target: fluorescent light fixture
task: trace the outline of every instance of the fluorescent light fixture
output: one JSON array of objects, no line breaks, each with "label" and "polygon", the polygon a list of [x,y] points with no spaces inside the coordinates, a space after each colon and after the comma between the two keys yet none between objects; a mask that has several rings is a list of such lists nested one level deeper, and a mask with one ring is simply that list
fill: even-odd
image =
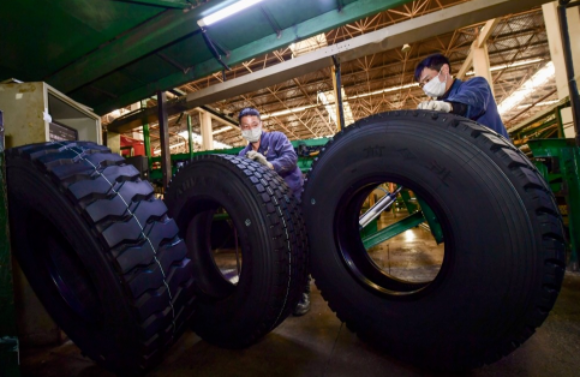
[{"label": "fluorescent light fixture", "polygon": [[550,61],[537,72],[518,89],[516,90],[508,97],[499,104],[498,108],[499,114],[504,114],[515,108],[533,93],[533,91],[542,86],[549,83],[555,75],[555,68],[553,62]]},{"label": "fluorescent light fixture", "polygon": [[[335,98],[334,90],[323,92],[321,91],[317,92],[318,99],[322,102],[326,109],[329,114],[329,116],[336,124],[337,120],[337,114],[335,102]],[[349,125],[354,123],[354,118],[352,113],[352,109],[347,101],[342,101],[345,125]],[[345,100],[347,99],[344,89],[345,88],[341,88],[341,98]]]},{"label": "fluorescent light fixture", "polygon": [[[491,67],[490,70],[491,72],[498,71],[509,68],[518,67],[528,65],[535,63],[540,62],[544,60],[543,58],[536,58],[538,59],[534,59],[519,61],[510,64],[504,65],[499,65]],[[470,71],[466,73],[466,76],[470,76],[475,74],[475,72],[474,71]]]},{"label": "fluorescent light fixture", "polygon": [[263,0],[242,0],[230,5],[199,20],[197,22],[200,27],[203,27],[211,25],[216,22],[226,18],[247,8],[262,1]]},{"label": "fluorescent light fixture", "polygon": [[406,89],[419,86],[418,83],[412,83],[404,85],[398,86],[383,89],[371,92],[356,95],[346,98],[350,100],[379,94],[392,92],[404,89]]},{"label": "fluorescent light fixture", "polygon": [[[540,102],[534,105],[534,106],[538,107],[552,105],[560,102],[558,101],[560,100],[554,100],[550,101],[546,101]],[[518,105],[517,108],[522,109],[524,109],[532,106],[532,104],[521,104],[523,105]]]},{"label": "fluorescent light fixture", "polygon": [[262,115],[262,119],[265,119],[280,116],[294,113],[306,110],[308,108],[313,107],[311,106],[302,106],[304,107],[300,107],[278,111],[271,113],[269,113]]},{"label": "fluorescent light fixture", "polygon": [[215,130],[211,133],[214,135],[220,134],[224,132],[228,131],[234,128],[235,127],[231,126],[227,125],[217,130]]}]

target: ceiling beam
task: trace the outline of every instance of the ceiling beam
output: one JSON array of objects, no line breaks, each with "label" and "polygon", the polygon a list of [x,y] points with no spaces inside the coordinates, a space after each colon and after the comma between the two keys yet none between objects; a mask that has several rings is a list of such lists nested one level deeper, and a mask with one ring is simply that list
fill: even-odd
[{"label": "ceiling beam", "polygon": [[488,21],[487,22],[482,28],[480,33],[477,39],[477,45],[480,49],[481,48],[485,46],[485,44],[492,34],[495,28],[498,24],[501,19],[500,16],[499,18],[495,18]]},{"label": "ceiling beam", "polygon": [[[163,11],[152,19],[122,35],[92,52],[82,57],[70,65],[42,80],[66,93],[70,92],[82,86],[90,83],[136,60],[160,49],[175,41],[195,32],[196,23],[206,11],[230,0],[212,0],[202,5],[194,8],[186,13],[181,10],[172,9]],[[156,88],[147,95],[141,98],[147,98],[156,92]]]},{"label": "ceiling beam", "polygon": [[[476,40],[476,48],[483,48],[501,19],[502,18],[498,17],[488,21],[483,27],[479,35]],[[473,61],[473,49],[475,49],[475,45],[473,44],[469,53],[465,61],[457,74],[457,78],[462,79],[466,76],[466,72],[469,70],[472,65]]]},{"label": "ceiling beam", "polygon": [[[122,43],[116,41],[99,50],[92,57],[84,58],[82,63],[76,63],[58,73],[58,78],[46,81],[55,87],[68,92],[116,70],[131,62],[191,33],[195,32],[195,25],[201,14],[211,6],[222,2],[215,0],[195,8],[189,12],[179,15],[177,11],[167,11],[160,17],[142,27],[138,36],[134,33],[121,37]],[[354,21],[406,3],[413,0],[359,0],[344,6],[342,12],[335,9],[285,29],[279,35],[275,33],[230,51],[229,57],[224,60],[227,65],[231,66],[287,46],[294,42],[308,38]],[[95,107],[96,112],[102,115],[112,110],[151,96],[159,89],[170,89],[222,70],[223,66],[214,58],[197,65],[187,72],[177,72],[150,84],[138,88],[116,99]],[[149,34],[154,34],[158,39],[153,39]],[[59,86],[53,85],[58,81]],[[212,34],[212,28],[208,31]]]},{"label": "ceiling beam", "polygon": [[[481,0],[473,0],[400,23],[332,45],[324,47],[296,58],[275,65],[222,83],[213,85],[199,91],[188,94],[167,105],[174,110],[169,110],[169,114],[183,111],[268,87],[303,75],[330,66],[330,57],[336,55],[344,62],[391,49],[400,47],[407,43],[415,42],[496,17],[525,10],[544,3],[548,0],[492,0],[488,2]],[[141,120],[156,112],[148,109],[128,119],[128,123],[136,119]]]}]

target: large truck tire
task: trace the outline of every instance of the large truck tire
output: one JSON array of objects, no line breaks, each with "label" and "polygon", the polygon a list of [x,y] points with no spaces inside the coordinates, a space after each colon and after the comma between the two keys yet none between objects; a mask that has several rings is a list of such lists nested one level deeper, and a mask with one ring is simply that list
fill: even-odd
[{"label": "large truck tire", "polygon": [[[195,268],[197,300],[196,312],[192,321],[193,330],[203,339],[218,346],[233,348],[241,348],[251,345],[277,326],[290,314],[300,297],[306,281],[307,238],[300,207],[282,178],[267,168],[246,158],[224,155],[206,155],[197,157],[174,176],[165,195],[165,201],[169,209],[169,213],[175,220],[186,243]],[[212,216],[220,207],[227,212],[237,232],[237,241],[241,251],[241,268],[236,283],[228,281],[214,260],[211,239]]]},{"label": "large truck tire", "polygon": [[[311,249],[310,270],[323,296],[342,321],[362,338],[382,346],[397,358],[431,369],[467,369],[493,362],[511,352],[533,334],[550,312],[560,289],[565,269],[565,251],[561,217],[550,189],[530,161],[505,139],[491,130],[472,121],[452,115],[422,111],[397,111],[377,115],[361,120],[338,134],[322,149],[309,173],[303,196],[303,207]],[[428,204],[436,215],[444,233],[444,258],[438,275],[429,282],[408,282],[384,272],[371,261],[360,239],[358,225],[359,209],[365,197],[378,183],[393,182],[411,190]]]},{"label": "large truck tire", "polygon": [[191,261],[186,255],[186,246],[178,236],[178,229],[161,200],[156,199],[149,183],[140,179],[138,171],[132,166],[124,164],[123,158],[96,144],[88,142],[62,142],[30,145],[7,150],[7,183],[11,234],[14,253],[30,284],[51,317],[83,353],[105,368],[121,375],[140,375],[156,364],[164,352],[183,332],[194,308],[194,281]]}]

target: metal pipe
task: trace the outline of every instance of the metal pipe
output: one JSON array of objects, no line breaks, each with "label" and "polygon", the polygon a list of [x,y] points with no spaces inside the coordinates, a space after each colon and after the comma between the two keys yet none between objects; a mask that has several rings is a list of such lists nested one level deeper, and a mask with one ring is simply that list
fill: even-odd
[{"label": "metal pipe", "polygon": [[218,62],[223,66],[225,70],[231,70],[231,68],[223,61],[222,57],[219,53],[216,46],[206,33],[206,29],[201,29],[201,30],[204,41],[209,50],[213,55]]},{"label": "metal pipe", "polygon": [[189,113],[187,116],[187,122],[188,138],[189,156],[192,161],[193,158],[193,146],[192,127],[192,121],[191,116]]},{"label": "metal pipe", "polygon": [[570,37],[568,32],[567,7],[569,0],[560,0],[560,4],[557,8],[558,16],[559,21],[566,68],[570,98],[571,104],[577,145],[580,146],[579,128],[580,116],[580,97],[577,83],[575,78],[574,69],[571,46],[570,43]]},{"label": "metal pipe", "polygon": [[344,115],[342,95],[341,80],[341,69],[339,60],[336,56],[332,56],[334,64],[335,78],[335,87],[337,102],[339,121],[340,128],[341,130],[345,128],[345,124]]},{"label": "metal pipe", "polygon": [[164,190],[169,183],[172,175],[171,162],[170,156],[169,141],[168,116],[166,108],[166,92],[159,90],[157,92],[158,114],[160,135],[161,147],[161,156],[162,178],[162,186]]},{"label": "metal pipe", "polygon": [[[149,168],[151,166],[152,158],[151,148],[150,135],[150,128],[148,123],[143,124],[143,134],[144,142],[145,154],[148,159],[148,164]],[[141,105],[143,109],[147,107],[146,101],[142,100],[144,101],[141,101]]]},{"label": "metal pipe", "polygon": [[389,207],[395,202],[397,198],[397,194],[401,191],[402,187],[400,186],[393,193],[389,193],[380,199],[366,212],[360,216],[359,221],[360,229],[362,229],[381,214],[385,209]]}]

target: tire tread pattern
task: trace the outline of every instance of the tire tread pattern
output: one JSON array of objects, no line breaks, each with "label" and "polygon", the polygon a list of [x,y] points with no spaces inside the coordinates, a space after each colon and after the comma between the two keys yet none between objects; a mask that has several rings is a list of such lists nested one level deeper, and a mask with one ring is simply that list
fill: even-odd
[{"label": "tire tread pattern", "polygon": [[[120,373],[140,374],[154,365],[160,359],[163,352],[183,331],[194,307],[193,279],[190,261],[186,255],[186,248],[183,241],[178,237],[178,229],[174,221],[167,216],[166,207],[162,201],[155,198],[153,190],[149,183],[139,178],[139,173],[133,166],[125,164],[122,157],[111,153],[107,148],[91,142],[60,142],[24,146],[8,150],[6,156],[26,158],[33,162],[40,171],[51,178],[56,186],[70,201],[73,208],[82,215],[111,265],[111,270],[122,280],[126,290],[126,302],[135,312],[135,326],[142,328],[141,337],[132,350],[138,353],[139,365],[131,365]],[[106,358],[102,364],[109,365]]]},{"label": "tire tread pattern", "polygon": [[[537,214],[538,219],[535,223],[544,245],[539,252],[541,261],[544,267],[544,275],[536,301],[524,322],[524,329],[480,359],[474,360],[474,367],[491,363],[507,355],[525,342],[546,319],[555,302],[561,287],[565,270],[565,240],[562,225],[562,218],[552,191],[537,169],[521,151],[505,138],[492,130],[471,120],[450,114],[413,110],[405,110],[381,113],[360,120],[335,135],[320,151],[307,175],[305,186],[310,182],[319,181],[311,175],[327,151],[346,135],[353,134],[377,121],[382,122],[388,119],[398,117],[411,119],[439,121],[442,129],[454,132],[460,138],[472,143],[498,160],[501,166],[507,167],[507,175],[515,178],[526,193],[530,195],[529,208]],[[330,307],[341,321],[346,322],[347,327],[358,334],[359,325],[355,322],[347,322],[340,307],[336,306],[320,285],[319,279],[315,277],[315,283]]]},{"label": "tire tread pattern", "polygon": [[270,222],[268,235],[272,239],[275,257],[280,259],[278,274],[287,276],[278,278],[279,283],[267,314],[260,325],[245,332],[239,333],[237,338],[222,340],[208,336],[203,332],[195,330],[200,336],[208,341],[224,347],[237,348],[246,347],[254,343],[276,327],[289,315],[299,299],[303,288],[303,280],[307,279],[308,240],[300,204],[296,201],[284,180],[275,172],[258,163],[242,157],[220,154],[198,156],[183,168],[178,171],[171,181],[166,192],[167,196],[173,187],[173,183],[189,165],[193,165],[200,161],[209,162],[219,162],[231,171],[241,173],[249,191],[254,193],[266,220]]}]

